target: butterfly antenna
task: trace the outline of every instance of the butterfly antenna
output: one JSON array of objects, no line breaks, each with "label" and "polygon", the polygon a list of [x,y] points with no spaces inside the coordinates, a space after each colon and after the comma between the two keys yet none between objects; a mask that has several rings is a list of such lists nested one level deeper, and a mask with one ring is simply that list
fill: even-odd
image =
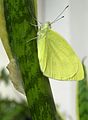
[{"label": "butterfly antenna", "polygon": [[61,13],[51,22],[51,24],[54,23],[60,19],[64,17],[63,16],[60,18],[59,18],[69,6],[68,4]]},{"label": "butterfly antenna", "polygon": [[26,43],[30,43],[29,42],[37,39],[39,37],[35,37],[33,38],[28,40]]},{"label": "butterfly antenna", "polygon": [[51,24],[55,23],[55,22],[60,20],[61,19],[65,17],[63,16],[57,19],[53,22]]}]

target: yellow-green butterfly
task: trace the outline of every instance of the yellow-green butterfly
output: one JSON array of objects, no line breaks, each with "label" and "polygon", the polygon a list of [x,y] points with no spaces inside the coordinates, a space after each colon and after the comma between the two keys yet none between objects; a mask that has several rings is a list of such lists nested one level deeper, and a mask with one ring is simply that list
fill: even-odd
[{"label": "yellow-green butterfly", "polygon": [[38,49],[38,57],[41,70],[45,76],[55,79],[60,80],[82,80],[84,77],[84,73],[82,65],[78,57],[75,53],[71,47],[66,41],[63,37],[56,32],[51,29],[51,25],[53,22],[58,20],[58,16],[52,23],[48,22],[40,26],[42,27],[39,28],[38,35],[37,45]]}]

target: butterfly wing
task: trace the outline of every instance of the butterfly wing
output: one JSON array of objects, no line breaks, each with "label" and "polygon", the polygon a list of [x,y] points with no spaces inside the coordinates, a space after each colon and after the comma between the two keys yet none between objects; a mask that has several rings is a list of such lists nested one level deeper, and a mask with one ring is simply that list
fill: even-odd
[{"label": "butterfly wing", "polygon": [[82,64],[81,64],[79,59],[78,57],[70,46],[65,40],[63,37],[62,37],[57,33],[50,29],[49,29],[45,35],[40,39],[38,39],[38,55],[40,66],[41,69],[44,75],[51,78],[55,79],[64,80],[79,80],[83,79],[84,74],[83,71]]}]

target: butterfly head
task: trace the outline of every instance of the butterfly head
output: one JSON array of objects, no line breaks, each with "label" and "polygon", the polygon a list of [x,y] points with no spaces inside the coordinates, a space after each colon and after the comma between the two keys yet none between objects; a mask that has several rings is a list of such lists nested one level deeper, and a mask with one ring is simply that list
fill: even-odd
[{"label": "butterfly head", "polygon": [[51,29],[51,23],[49,22],[45,22],[47,23],[42,24],[39,29],[39,34],[41,32],[45,32],[49,29]]},{"label": "butterfly head", "polygon": [[43,24],[45,26],[43,27],[50,28],[51,28],[51,23],[49,22],[47,22]]},{"label": "butterfly head", "polygon": [[47,32],[47,30],[51,29],[51,23],[49,22],[45,22],[47,23],[42,24],[39,29],[38,31],[38,35],[40,39],[41,38],[44,37]]}]

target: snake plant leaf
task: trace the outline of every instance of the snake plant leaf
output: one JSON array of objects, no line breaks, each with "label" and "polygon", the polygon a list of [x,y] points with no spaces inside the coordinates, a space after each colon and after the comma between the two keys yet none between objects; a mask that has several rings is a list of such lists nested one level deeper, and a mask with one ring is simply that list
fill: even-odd
[{"label": "snake plant leaf", "polygon": [[[37,5],[34,4],[38,1],[35,2],[35,0],[4,0],[5,15],[7,28],[9,39],[10,44],[13,55],[16,60],[16,63],[20,64],[18,65],[20,69],[24,84],[25,92],[27,97],[28,103],[28,107],[29,105],[31,115],[33,120],[57,120],[56,114],[56,110],[49,82],[47,77],[43,76],[43,75],[40,70],[38,58],[37,49],[37,40],[34,40],[32,41],[28,44],[26,44],[28,40],[29,40],[32,38],[37,36],[37,28],[36,28],[29,23],[35,23],[37,24],[32,15],[36,16],[34,12],[32,12],[36,10],[33,8]],[[61,116],[57,119],[62,120]]]},{"label": "snake plant leaf", "polygon": [[17,102],[6,99],[2,99],[4,100],[0,100],[0,120],[17,120],[15,119],[20,120],[33,120],[31,118],[29,109],[26,103],[23,101],[21,103],[17,103]]},{"label": "snake plant leaf", "polygon": [[12,58],[12,53],[9,45],[8,36],[6,28],[6,23],[4,13],[4,9],[3,0],[0,0],[0,37],[2,41],[4,47],[9,58],[10,61],[13,57]]},{"label": "snake plant leaf", "polygon": [[77,117],[78,119],[76,120],[87,120],[88,118],[88,73],[87,69],[88,69],[85,65],[83,60],[84,75],[84,79],[83,80],[78,82],[77,85]]},{"label": "snake plant leaf", "polygon": [[[20,92],[24,94],[24,91],[22,83],[22,78],[19,70],[16,63],[14,58],[13,57],[9,43],[8,39],[8,35],[6,26],[6,22],[4,14],[4,1],[2,0],[0,0],[0,37],[2,41],[4,47],[9,58],[10,62],[7,67],[9,71],[9,76],[8,76],[12,82],[15,88]],[[5,73],[4,75],[5,79],[4,77],[5,81],[7,77],[5,77]],[[4,71],[2,72],[4,73]]]}]

